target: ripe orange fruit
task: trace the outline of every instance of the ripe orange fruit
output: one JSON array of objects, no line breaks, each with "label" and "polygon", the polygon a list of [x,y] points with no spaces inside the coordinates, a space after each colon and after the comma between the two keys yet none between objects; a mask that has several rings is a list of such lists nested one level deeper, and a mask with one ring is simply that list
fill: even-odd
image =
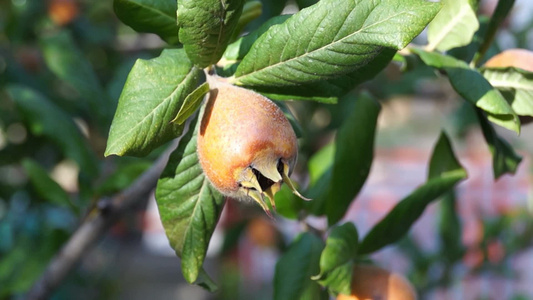
[{"label": "ripe orange fruit", "polygon": [[284,182],[298,195],[289,177],[296,162],[298,148],[296,136],[289,122],[277,105],[265,97],[250,90],[231,85],[211,76],[209,82],[211,91],[201,123],[198,135],[198,146],[197,151],[201,165],[206,176],[215,188],[225,195],[234,198],[241,199],[252,198],[271,216],[269,208],[264,199],[264,195],[268,198],[272,207],[275,208],[274,195]]},{"label": "ripe orange fruit", "polygon": [[255,245],[261,247],[273,247],[277,245],[279,236],[276,228],[272,222],[269,222],[264,216],[254,218],[248,223],[246,233],[247,238]]},{"label": "ripe orange fruit", "polygon": [[73,0],[50,0],[48,3],[48,13],[53,22],[59,26],[63,26],[71,22],[78,16],[79,12],[79,8],[77,2]]},{"label": "ripe orange fruit", "polygon": [[484,66],[487,67],[514,67],[523,69],[528,71],[533,72],[533,52],[525,49],[508,49],[494,56],[487,61]]},{"label": "ripe orange fruit", "polygon": [[349,295],[338,294],[337,300],[416,300],[417,298],[416,293],[414,288],[408,280],[400,274],[387,271],[387,270],[378,267],[367,265],[357,265],[353,267],[351,289],[353,294]]}]

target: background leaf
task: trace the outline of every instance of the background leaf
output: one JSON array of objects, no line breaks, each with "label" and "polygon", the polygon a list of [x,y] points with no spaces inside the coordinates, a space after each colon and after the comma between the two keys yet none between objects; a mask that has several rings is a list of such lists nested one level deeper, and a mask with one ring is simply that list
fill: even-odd
[{"label": "background leaf", "polygon": [[317,0],[296,0],[296,2],[300,10],[308,7],[317,3],[319,1]]},{"label": "background leaf", "polygon": [[15,103],[19,111],[32,134],[45,137],[54,143],[64,155],[77,163],[80,167],[80,171],[92,177],[98,174],[98,163],[86,140],[85,140],[77,126],[67,114],[46,98],[35,91],[25,87],[17,85],[12,85],[7,87],[7,92]]},{"label": "background leaf", "polygon": [[354,224],[350,222],[348,222],[338,226],[333,227],[326,241],[326,245],[320,257],[320,276],[322,277],[327,273],[340,266],[345,264],[354,258],[356,254],[359,239],[357,230]]},{"label": "background leaf", "polygon": [[483,36],[481,39],[480,45],[478,50],[474,57],[474,64],[478,65],[478,64],[482,59],[493,43],[493,41],[502,24],[504,23],[512,9],[512,8],[516,0],[508,0],[504,1],[498,1],[493,13],[488,23],[487,30],[483,31]]},{"label": "background leaf", "polygon": [[26,171],[32,185],[40,197],[52,204],[77,210],[71,201],[68,195],[61,187],[61,186],[48,175],[48,172],[35,161],[29,158],[22,161],[22,165]]},{"label": "background leaf", "polygon": [[246,35],[240,38],[236,41],[230,44],[227,48],[224,54],[224,58],[227,60],[240,60],[248,53],[255,41],[271,27],[274,25],[280,24],[286,21],[292,15],[279,15],[281,16],[276,16],[263,23],[260,27]]},{"label": "background leaf", "polygon": [[154,33],[158,35],[169,44],[179,44],[177,20],[176,14],[177,8],[177,0],[113,0],[113,7],[116,15],[123,23],[129,26],[138,32]]},{"label": "background leaf", "polygon": [[517,171],[518,166],[522,159],[506,141],[499,136],[497,134],[495,130],[487,120],[484,114],[480,110],[476,109],[479,122],[486,141],[493,156],[493,166],[494,178],[497,179],[505,173],[513,174]]},{"label": "background leaf", "polygon": [[[302,297],[310,287],[319,288],[318,284],[311,280],[311,276],[315,275],[319,273],[319,264],[320,254],[324,246],[321,239],[309,232],[305,232],[296,238],[289,248],[277,262],[274,277],[274,300],[282,300],[307,299]],[[312,299],[316,299],[319,293],[315,293]]]},{"label": "background leaf", "polygon": [[533,116],[533,72],[529,72],[518,68],[484,68],[482,71],[483,76],[489,81],[491,85],[500,91],[505,98],[511,105],[512,109],[519,115],[528,116]]},{"label": "background leaf", "polygon": [[235,82],[240,85],[253,86],[288,86],[328,79],[351,72],[361,67],[377,55],[383,47],[402,49],[421,32],[438,11],[439,5],[431,2],[416,0],[407,0],[400,3],[388,0],[368,1],[348,1],[322,0],[316,4],[294,15],[282,24],[273,26],[257,40],[248,54],[244,57],[235,74]]},{"label": "background leaf", "polygon": [[421,216],[427,205],[450,190],[460,181],[466,178],[466,172],[457,161],[454,154],[446,134],[442,133],[435,147],[431,158],[428,181],[408,196],[402,200],[376,225],[371,230],[365,237],[360,244],[359,249],[359,254],[368,254],[380,249],[385,246],[397,241],[407,233],[414,222]]},{"label": "background leaf", "polygon": [[244,0],[180,0],[178,3],[178,25],[180,29],[179,34],[180,43],[183,43],[185,51],[193,63],[202,68],[215,63],[220,59],[224,52],[236,27],[244,5]]},{"label": "background leaf", "polygon": [[189,283],[209,284],[210,279],[201,271],[211,236],[215,228],[224,204],[224,197],[212,187],[208,180],[204,175],[196,153],[198,127],[200,123],[197,118],[191,123],[191,127],[187,133],[180,141],[178,148],[170,156],[169,161],[158,182],[156,190],[156,198],[162,222],[171,246],[181,258],[182,271],[185,278]]},{"label": "background leaf", "polygon": [[112,113],[116,103],[109,98],[102,87],[91,65],[76,44],[70,34],[66,31],[59,31],[58,33],[46,36],[41,39],[43,57],[47,65],[54,74],[74,88],[83,101],[82,105],[95,121],[101,131],[107,131],[111,122]]},{"label": "background leaf", "polygon": [[183,129],[183,125],[178,125],[171,122],[177,114],[183,101],[196,87],[203,75],[202,71],[194,67],[182,49],[173,49],[163,51],[159,57],[149,60],[137,60],[129,75],[119,100],[118,107],[110,131],[106,152],[106,156],[114,154],[119,155],[129,155],[140,156],[145,155],[157,147],[179,136]]},{"label": "background leaf", "polygon": [[467,0],[443,0],[441,9],[433,21],[428,25],[428,39],[429,43],[426,49],[431,50],[436,49],[440,51],[446,51],[456,47],[468,45],[472,40],[474,33],[479,29],[479,23],[475,13],[472,7]]},{"label": "background leaf", "polygon": [[511,107],[503,97],[499,91],[492,87],[490,83],[476,70],[472,69],[464,62],[456,59],[450,56],[440,54],[433,52],[428,52],[414,48],[410,50],[418,55],[426,65],[433,67],[446,72],[452,86],[458,94],[471,103],[487,112],[490,121],[518,133],[520,132],[520,123],[518,117]]},{"label": "background leaf", "polygon": [[339,221],[343,216],[354,198],[362,187],[369,173],[373,157],[375,131],[377,124],[377,120],[380,110],[380,105],[372,98],[368,95],[362,93],[355,101],[355,105],[351,114],[346,120],[338,132],[335,140],[336,146],[335,157],[332,172],[329,191],[325,205],[325,211],[330,225]]}]

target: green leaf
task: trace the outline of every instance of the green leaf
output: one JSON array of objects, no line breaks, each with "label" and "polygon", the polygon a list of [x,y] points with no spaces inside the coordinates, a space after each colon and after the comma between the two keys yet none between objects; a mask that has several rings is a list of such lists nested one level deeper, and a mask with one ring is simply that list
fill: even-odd
[{"label": "green leaf", "polygon": [[351,284],[352,282],[354,262],[350,261],[334,269],[321,278],[318,282],[323,286],[328,288],[329,291],[338,294],[351,295]]},{"label": "green leaf", "polygon": [[200,67],[204,67],[216,63],[222,56],[232,36],[234,30],[238,23],[244,4],[244,0],[179,0],[178,5],[177,17],[178,15],[179,37],[180,41],[184,46],[186,53],[193,62]]},{"label": "green leaf", "polygon": [[184,123],[190,116],[196,112],[201,105],[203,98],[209,91],[209,86],[207,82],[205,82],[202,84],[186,97],[176,117],[171,121],[179,125]]},{"label": "green leaf", "polygon": [[426,65],[433,67],[446,72],[452,86],[458,94],[471,103],[487,112],[490,121],[518,133],[520,132],[520,123],[517,115],[498,90],[492,87],[490,83],[478,71],[471,68],[464,62],[456,59],[450,56],[440,54],[433,52],[428,52],[414,48],[410,50],[418,55]]},{"label": "green leaf", "polygon": [[150,168],[153,163],[147,160],[142,160],[138,161],[128,161],[117,167],[117,169],[110,175],[103,180],[100,185],[94,188],[94,192],[97,196],[110,195],[117,193],[121,191],[129,186],[145,171]]},{"label": "green leaf", "polygon": [[270,19],[281,14],[286,5],[288,1],[286,0],[259,0],[262,4],[262,12],[260,17],[254,20],[249,24],[248,24],[246,29],[249,31],[253,31],[261,26]]},{"label": "green leaf", "polygon": [[53,142],[65,156],[73,160],[80,166],[80,171],[92,177],[98,174],[98,163],[87,142],[78,128],[71,118],[62,110],[42,95],[29,88],[17,85],[12,85],[7,87],[7,92],[15,103],[17,108],[32,134],[36,136],[43,136]]},{"label": "green leaf", "polygon": [[479,27],[479,23],[475,13],[471,5],[465,0],[442,0],[442,8],[433,21],[428,25],[428,39],[429,43],[426,48],[429,51],[436,49],[440,51],[446,51],[458,47],[467,45],[471,42],[474,35]]},{"label": "green leaf", "polygon": [[303,131],[302,127],[285,102],[275,101],[274,102],[282,111],[290,123],[292,127],[295,132],[297,138],[298,138],[302,137]]},{"label": "green leaf", "polygon": [[83,101],[82,105],[88,112],[102,131],[107,131],[110,124],[115,103],[108,98],[97,77],[91,65],[76,44],[70,34],[66,31],[60,31],[53,35],[48,35],[41,39],[43,57],[49,69],[58,77],[74,88]]},{"label": "green leaf", "polygon": [[387,66],[394,56],[396,50],[385,48],[375,57],[364,66],[350,73],[342,75],[332,79],[294,86],[280,87],[252,87],[257,91],[265,95],[270,98],[278,100],[311,100],[329,104],[335,104],[345,95],[350,91],[362,83],[373,78]]},{"label": "green leaf", "polygon": [[303,299],[303,296],[310,287],[317,284],[311,280],[311,276],[319,273],[319,261],[321,252],[324,246],[322,240],[310,232],[305,232],[298,236],[292,243],[289,248],[277,262],[274,277],[274,300],[286,300]]},{"label": "green leaf", "polygon": [[280,15],[272,18],[267,21],[257,29],[253,31],[229,45],[228,46],[224,54],[224,58],[227,60],[232,61],[240,60],[248,53],[255,41],[271,27],[282,23],[292,16],[290,15]]},{"label": "green leaf", "polygon": [[441,250],[441,254],[447,259],[446,264],[450,265],[462,258],[464,254],[464,249],[461,238],[462,233],[461,224],[457,211],[457,203],[455,193],[452,191],[445,195],[440,203],[439,212],[440,212],[439,227],[439,235],[442,245],[447,245]]},{"label": "green leaf", "polygon": [[304,201],[293,193],[286,185],[282,185],[281,190],[275,194],[276,213],[288,219],[297,220],[301,215],[301,211],[304,207]]},{"label": "green leaf", "polygon": [[171,122],[177,114],[184,100],[196,87],[203,75],[202,71],[194,67],[182,49],[174,49],[163,51],[159,57],[149,60],[137,60],[129,75],[119,100],[118,107],[110,131],[105,155],[129,155],[140,156],[145,155],[157,147],[179,136],[183,129],[183,125],[178,125]]},{"label": "green leaf", "polygon": [[427,182],[398,203],[378,224],[373,227],[360,244],[358,251],[360,255],[364,254],[368,254],[378,250],[385,246],[397,241],[407,233],[412,225],[422,214],[428,204],[450,191],[460,181],[466,178],[466,172],[457,161],[454,154],[446,134],[442,133],[434,149],[430,162],[429,177]]},{"label": "green leaf", "polygon": [[487,120],[484,114],[480,110],[476,110],[479,122],[486,141],[493,156],[493,168],[494,178],[497,179],[505,173],[513,174],[517,171],[518,166],[522,159],[522,157],[516,153],[512,147],[505,140],[498,136],[495,130]]},{"label": "green leaf", "polygon": [[328,144],[322,148],[309,159],[308,163],[308,167],[310,179],[310,185],[314,185],[326,172],[326,171],[332,167],[334,161],[336,148],[335,147],[336,144],[333,142]]},{"label": "green leaf", "polygon": [[358,243],[358,233],[354,223],[349,222],[342,225],[333,227],[326,241],[326,245],[320,257],[320,274],[316,278],[322,278],[327,273],[345,264],[354,258],[356,254]]},{"label": "green leaf", "polygon": [[529,72],[518,68],[484,68],[482,71],[483,76],[489,81],[492,86],[500,91],[505,98],[511,105],[512,109],[519,115],[528,116],[533,116],[533,72]]},{"label": "green leaf", "polygon": [[338,131],[335,142],[336,146],[335,158],[332,171],[332,177],[330,183],[330,190],[325,204],[326,214],[330,225],[339,221],[343,216],[354,198],[358,193],[362,187],[369,173],[373,158],[375,130],[377,125],[377,120],[380,110],[380,105],[373,98],[366,94],[361,94],[356,100],[352,114],[345,121],[343,125]]},{"label": "green leaf", "polygon": [[184,277],[190,283],[208,283],[202,274],[202,267],[211,236],[215,228],[224,204],[224,197],[212,187],[208,180],[204,175],[196,154],[198,127],[200,123],[196,118],[187,134],[181,139],[178,148],[171,154],[169,161],[158,182],[156,190],[156,198],[162,222],[171,246],[181,258],[181,266]]},{"label": "green leaf", "polygon": [[176,12],[177,8],[177,0],[113,0],[113,7],[118,18],[125,24],[129,26],[138,32],[154,33],[158,35],[169,44],[179,44]]},{"label": "green leaf", "polygon": [[231,40],[236,40],[241,34],[244,29],[248,24],[261,16],[263,11],[262,10],[263,5],[262,5],[261,1],[255,0],[249,0],[244,3],[242,12],[240,16]]},{"label": "green leaf", "polygon": [[339,75],[349,73],[363,66],[379,54],[383,47],[402,49],[417,36],[437,13],[441,5],[421,0],[408,0],[400,2],[389,0],[373,0],[347,1],[323,0],[318,3],[297,13],[282,24],[273,26],[256,41],[237,69],[234,80],[238,85],[255,86],[289,86],[330,79]]},{"label": "green leaf", "polygon": [[77,209],[73,204],[70,199],[67,193],[62,189],[60,185],[49,176],[47,171],[42,167],[35,161],[31,159],[27,158],[22,161],[22,165],[26,172],[32,185],[41,198],[53,204],[58,206],[67,207],[75,210]]}]

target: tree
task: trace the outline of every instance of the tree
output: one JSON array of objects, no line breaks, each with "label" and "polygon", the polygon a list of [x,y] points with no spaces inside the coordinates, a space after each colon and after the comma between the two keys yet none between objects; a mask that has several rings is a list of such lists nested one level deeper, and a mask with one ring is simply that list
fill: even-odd
[{"label": "tree", "polygon": [[[118,19],[136,31],[156,34],[168,44],[158,56],[111,68],[117,72],[129,69],[128,79],[107,88],[122,88],[115,114],[114,91],[107,92],[80,49],[78,39],[85,34],[81,28],[62,29],[66,21],[58,21],[38,35],[47,74],[51,74],[73,92],[67,95],[47,87],[53,80],[26,75],[10,62],[4,72],[9,75],[2,83],[21,121],[29,130],[30,142],[1,149],[2,156],[21,165],[29,177],[25,199],[38,198],[53,206],[69,208],[74,215],[91,208],[91,212],[76,231],[52,230],[58,242],[42,256],[49,257],[62,246],[29,293],[30,297],[45,298],[62,280],[82,254],[132,205],[141,200],[155,187],[159,209],[170,243],[181,260],[182,273],[188,282],[214,291],[217,285],[202,268],[208,244],[227,199],[213,187],[203,173],[196,152],[198,113],[209,90],[209,77],[216,74],[234,85],[255,91],[277,101],[301,138],[300,165],[309,172],[309,183],[302,186],[302,193],[313,200],[307,202],[283,189],[275,198],[278,215],[305,223],[308,216],[326,216],[329,228],[326,233],[309,228],[292,241],[276,266],[274,299],[296,299],[308,294],[321,299],[330,294],[349,294],[353,266],[373,253],[403,237],[428,204],[453,192],[454,187],[468,175],[458,161],[448,134],[444,130],[436,141],[428,167],[428,181],[403,199],[365,236],[360,238],[353,223],[338,223],[364,184],[372,165],[377,118],[380,112],[379,93],[366,84],[391,63],[401,64],[406,72],[428,66],[448,79],[453,88],[475,114],[494,158],[494,178],[514,172],[522,159],[494,129],[493,124],[520,133],[520,117],[532,117],[531,73],[515,66],[481,67],[496,33],[514,1],[500,1],[490,21],[477,19],[477,1],[445,0],[439,3],[422,0],[297,1],[299,10],[292,15],[280,15],[286,2],[190,0],[169,1],[114,0],[113,7]],[[55,156],[74,161],[80,170],[78,195],[70,195],[49,176],[47,170],[60,159],[54,159],[48,166],[36,161],[41,145],[51,145]],[[297,121],[321,107],[339,107],[342,111],[331,130],[336,130],[336,138],[324,149],[313,149],[313,130]],[[110,185],[97,184],[105,174],[99,166],[103,148],[90,149],[89,144],[98,146],[98,139],[106,139],[105,155],[145,157],[149,160],[121,159]],[[0,290],[2,296],[25,292],[36,278]],[[283,100],[308,101],[300,115],[293,116]],[[73,122],[74,118],[82,119],[88,129],[90,142]],[[2,188],[2,199],[13,199],[17,194],[10,185]],[[427,27],[428,44],[420,45],[413,41]],[[21,13],[28,18],[40,8],[34,4]],[[2,118],[7,124],[14,123],[7,112]],[[99,42],[92,40],[81,46],[87,48]],[[161,155],[149,169],[151,158]],[[180,139],[174,151],[171,141]],[[118,55],[103,47],[108,56]],[[9,24],[23,26],[13,19]],[[118,184],[120,176],[127,184]],[[24,247],[34,242],[22,241]]]}]

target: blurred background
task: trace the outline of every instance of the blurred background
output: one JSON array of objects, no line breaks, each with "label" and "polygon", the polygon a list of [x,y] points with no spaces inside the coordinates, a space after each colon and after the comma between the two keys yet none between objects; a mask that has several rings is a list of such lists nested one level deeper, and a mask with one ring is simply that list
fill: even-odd
[{"label": "blurred background", "polygon": [[[145,158],[103,157],[109,125],[127,75],[136,59],[156,57],[166,45],[157,35],[137,33],[116,19],[111,1],[65,0],[0,0],[0,299],[19,299],[40,275],[49,261],[88,214],[95,201],[124,189],[158,157],[162,148]],[[505,175],[495,182],[492,173],[492,157],[475,120],[475,116],[451,88],[447,80],[423,67],[403,74],[398,65],[392,64],[376,78],[362,87],[376,96],[383,105],[376,140],[376,154],[369,179],[344,219],[354,222],[362,236],[401,199],[425,181],[429,157],[442,127],[450,134],[459,160],[470,176],[451,194],[430,206],[405,238],[393,247],[388,247],[372,257],[378,264],[407,275],[417,288],[421,299],[533,299],[533,164],[533,125],[524,125],[520,136],[501,128],[496,129],[524,157],[515,175]],[[272,279],[276,261],[291,239],[301,230],[300,224],[280,217],[273,223],[253,204],[227,201],[220,223],[211,242],[206,268],[220,286],[219,293],[209,294],[198,287],[188,285],[182,278],[179,260],[169,246],[159,219],[153,195],[122,218],[82,260],[54,294],[53,299],[266,299],[272,299]],[[302,125],[301,152],[297,175],[304,183],[306,160],[331,140],[351,103],[342,101],[337,105],[291,102],[289,106]],[[517,0],[511,15],[500,32],[491,53],[510,48],[533,49],[533,0]],[[264,12],[260,20],[249,25],[251,30],[270,16],[295,11],[296,7],[290,0],[286,7],[283,1],[264,1]],[[480,2],[480,13],[490,15],[497,1],[485,0]],[[316,218],[309,221],[318,228],[327,228],[325,220]],[[425,43],[423,34],[416,42]]]}]

